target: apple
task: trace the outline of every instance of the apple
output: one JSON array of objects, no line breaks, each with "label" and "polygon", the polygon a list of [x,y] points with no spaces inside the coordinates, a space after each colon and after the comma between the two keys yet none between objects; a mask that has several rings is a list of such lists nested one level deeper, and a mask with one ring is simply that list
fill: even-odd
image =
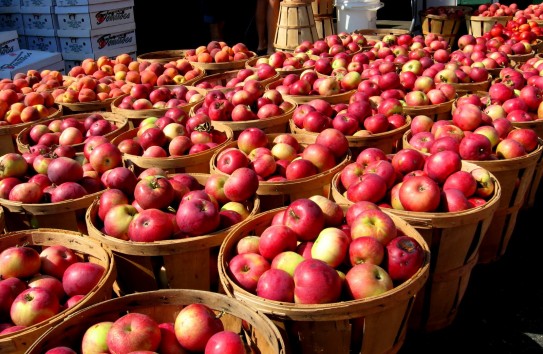
[{"label": "apple", "polygon": [[153,208],[158,209],[162,209],[168,207],[172,202],[174,197],[173,188],[167,177],[161,176],[147,176],[136,183],[133,193],[134,198],[143,209],[149,209]]},{"label": "apple", "polygon": [[459,146],[459,153],[462,159],[467,160],[488,160],[492,153],[492,148],[490,140],[484,135],[480,134],[471,134],[461,139]]},{"label": "apple", "polygon": [[387,263],[386,268],[391,279],[395,282],[400,283],[405,281],[412,277],[422,266],[425,258],[425,253],[421,246],[417,241],[417,240],[409,236],[399,236],[386,245],[387,259]]},{"label": "apple", "polygon": [[81,353],[89,353],[108,352],[109,350],[107,343],[107,339],[108,333],[114,322],[112,321],[103,321],[94,324],[86,329],[83,335],[81,342]]},{"label": "apple", "polygon": [[271,265],[269,261],[261,255],[257,253],[243,253],[234,256],[229,262],[228,265],[230,274],[238,285],[244,289],[252,293],[256,291],[258,280],[263,273],[269,269],[270,269]]},{"label": "apple", "polygon": [[512,138],[505,138],[498,143],[496,147],[496,154],[499,159],[508,159],[520,157],[525,156],[527,153],[524,147],[521,143],[516,140]]},{"label": "apple", "polygon": [[287,251],[295,251],[297,244],[297,235],[292,229],[284,225],[271,225],[264,230],[260,236],[259,245],[259,254],[261,255],[271,262],[277,254]]},{"label": "apple", "polygon": [[299,241],[314,241],[324,226],[324,215],[318,204],[312,200],[305,198],[301,198],[292,202],[286,209],[284,219],[284,224],[295,232]]},{"label": "apple", "polygon": [[245,354],[245,345],[239,334],[233,331],[223,330],[212,335],[208,340],[205,347],[205,354]]},{"label": "apple", "polygon": [[323,196],[319,195],[314,195],[308,198],[315,202],[321,209],[323,213],[324,217],[324,227],[337,227],[341,225],[344,216],[343,211],[340,205]]},{"label": "apple", "polygon": [[60,312],[60,305],[59,300],[55,294],[48,290],[40,287],[33,288],[28,288],[17,295],[13,301],[10,311],[10,317],[14,324],[18,326],[33,326],[54,316]]},{"label": "apple", "polygon": [[0,254],[0,279],[6,279],[14,277],[19,278],[27,278],[32,276],[39,272],[41,264],[40,258],[40,254],[33,248],[25,246],[18,247],[9,247],[4,249]]},{"label": "apple", "polygon": [[53,276],[61,280],[66,269],[72,264],[80,260],[74,251],[62,245],[52,245],[43,249],[39,254],[40,258],[40,273]]},{"label": "apple", "polygon": [[306,259],[299,263],[294,272],[293,278],[295,283],[294,296],[295,303],[302,304],[321,304],[335,302],[340,298],[342,287],[342,281],[336,270],[323,261],[316,259]]},{"label": "apple", "polygon": [[161,337],[161,332],[158,323],[152,318],[146,314],[136,312],[132,312],[122,316],[113,322],[108,332],[106,341],[108,350],[113,353],[128,353],[138,351],[156,351],[160,345]]},{"label": "apple", "polygon": [[347,292],[352,299],[364,299],[373,296],[379,295],[393,288],[393,282],[387,271],[378,265],[370,263],[363,263],[353,266],[346,274],[345,281]]},{"label": "apple", "polygon": [[455,152],[446,150],[438,152],[427,157],[424,167],[424,171],[428,174],[429,177],[433,179],[439,183],[444,183],[447,178],[453,173],[461,170],[462,164],[460,155]]},{"label": "apple", "polygon": [[218,208],[209,200],[194,198],[195,199],[185,200],[181,202],[176,213],[176,221],[180,231],[189,235],[198,236],[207,234],[217,229],[220,223],[220,217]]},{"label": "apple", "polygon": [[86,295],[98,285],[105,272],[105,268],[99,264],[86,261],[79,261],[68,266],[65,271],[62,278],[62,282],[65,293],[70,297],[76,295]]},{"label": "apple", "polygon": [[363,263],[370,263],[380,265],[384,259],[385,253],[385,247],[377,238],[370,236],[361,236],[352,240],[349,246],[348,253],[350,264],[353,266]]},{"label": "apple", "polygon": [[379,202],[385,197],[387,189],[387,181],[380,175],[373,173],[364,173],[360,178],[360,180],[352,184],[347,189],[346,196],[351,202],[367,201],[375,203]]},{"label": "apple", "polygon": [[295,283],[292,275],[282,269],[274,268],[270,268],[259,277],[256,290],[256,295],[263,298],[276,301],[289,302],[294,302],[294,297]]},{"label": "apple", "polygon": [[384,245],[385,245],[397,235],[397,229],[391,217],[380,209],[368,209],[359,213],[351,223],[350,228],[351,237],[353,240],[359,237],[368,236],[374,237]]},{"label": "apple", "polygon": [[130,204],[119,204],[111,207],[107,212],[103,220],[104,226],[104,233],[109,236],[124,240],[128,240],[129,238],[128,232],[130,224],[138,212],[136,208]]},{"label": "apple", "polygon": [[174,324],[174,331],[178,341],[184,349],[194,352],[203,352],[209,339],[215,334],[224,330],[224,326],[220,318],[217,317],[214,311],[205,304],[197,303],[193,303],[184,307],[176,316]]},{"label": "apple", "polygon": [[311,257],[314,259],[319,259],[325,262],[335,269],[337,267],[344,262],[349,246],[350,240],[349,236],[343,231],[334,227],[330,227],[322,229],[315,241],[311,250]]},{"label": "apple", "polygon": [[426,212],[436,211],[439,206],[441,190],[436,181],[427,176],[414,176],[403,181],[402,185],[399,191],[400,202],[407,211]]}]

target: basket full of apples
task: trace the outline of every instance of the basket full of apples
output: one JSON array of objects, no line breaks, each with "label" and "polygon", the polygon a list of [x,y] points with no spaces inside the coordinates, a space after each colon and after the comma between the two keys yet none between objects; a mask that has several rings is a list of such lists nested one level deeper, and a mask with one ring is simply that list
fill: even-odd
[{"label": "basket full of apples", "polygon": [[56,118],[62,116],[62,107],[55,103],[53,95],[50,91],[34,92],[30,92],[26,94],[19,93],[14,89],[8,88],[0,89],[0,154],[13,152],[17,152],[16,135],[24,129],[40,120],[51,118]]},{"label": "basket full of apples", "polygon": [[299,74],[307,69],[313,69],[316,61],[319,57],[315,55],[311,55],[304,52],[293,53],[282,51],[277,51],[269,55],[261,56],[249,59],[244,66],[250,69],[256,69],[265,64],[272,66],[280,76],[285,76],[291,73]]},{"label": "basket full of apples", "polygon": [[[196,352],[219,353],[227,349],[236,353],[258,352],[264,354],[286,354],[286,344],[281,334],[273,322],[247,305],[226,295],[205,291],[185,289],[181,290],[161,290],[128,295],[100,303],[77,312],[47,332],[28,349],[28,354],[39,354],[60,351],[64,353],[72,353],[94,351],[103,351],[123,353],[144,351],[162,353],[174,351],[179,353]],[[127,326],[131,327],[133,331],[126,331]]]},{"label": "basket full of apples", "polygon": [[[419,150],[425,143],[429,153],[438,149],[444,149],[457,151],[462,159],[476,164],[493,173],[500,183],[502,190],[502,197],[493,222],[484,238],[480,251],[479,262],[484,263],[495,261],[504,255],[515,225],[518,212],[524,203],[528,187],[532,180],[536,166],[542,154],[542,142],[534,130],[523,128],[515,128],[507,118],[498,118],[494,120],[477,105],[468,101],[457,106],[452,116],[453,120],[437,122],[430,126],[430,131],[415,132],[407,131],[404,137],[404,146]],[[516,98],[499,108],[510,110],[509,106],[521,100]],[[522,111],[518,110],[513,114],[522,115]],[[453,144],[444,143],[445,139]],[[438,146],[434,147],[438,139]],[[493,109],[490,114],[495,114]]]},{"label": "basket full of apples", "polygon": [[438,34],[444,37],[448,42],[451,47],[455,44],[457,36],[461,26],[465,20],[465,16],[471,14],[472,10],[471,7],[465,6],[439,6],[437,7],[429,7],[419,13],[420,14],[422,25],[422,31],[424,35],[431,33]]},{"label": "basket full of apples", "polygon": [[0,310],[0,352],[5,353],[22,353],[42,335],[54,326],[60,323],[70,315],[82,309],[105,300],[111,299],[113,285],[116,275],[116,268],[111,251],[94,240],[72,231],[42,228],[8,233],[2,236],[2,244],[0,248],[0,289],[2,306]]},{"label": "basket full of apples", "polygon": [[[40,144],[50,148],[54,145],[65,146],[72,146],[76,152],[82,152],[85,144],[85,139],[91,136],[102,136],[108,140],[111,140],[118,135],[128,130],[128,122],[126,118],[117,114],[109,112],[88,112],[79,114],[64,116],[61,118],[54,118],[38,122],[24,129],[18,134],[16,138],[18,149],[21,153],[30,151],[30,148]],[[58,136],[58,139],[51,135]],[[41,137],[47,134],[45,138]]]},{"label": "basket full of apples", "polygon": [[268,210],[282,206],[294,200],[316,194],[328,196],[330,188],[331,178],[348,163],[352,157],[346,137],[335,129],[328,129],[316,135],[282,133],[268,134],[258,128],[248,128],[240,133],[237,140],[229,143],[216,151],[210,162],[211,174],[216,173],[230,175],[241,169],[249,168],[259,176],[259,184],[257,192],[261,200],[261,210]]},{"label": "basket full of apples", "polygon": [[[406,332],[407,317],[410,313],[413,297],[425,284],[429,269],[429,248],[418,232],[406,222],[371,203],[361,206],[343,206],[320,195],[295,200],[288,206],[261,213],[241,223],[230,232],[221,246],[218,265],[221,283],[227,294],[246,303],[269,317],[280,327],[284,329],[293,352],[307,354],[316,352],[335,353],[365,352],[363,348],[378,347],[385,351],[392,351],[402,346]],[[380,334],[368,335],[378,330]]]},{"label": "basket full of apples", "polygon": [[[373,109],[369,97],[361,91],[357,91],[351,97],[348,104],[332,104],[321,99],[316,99],[300,105],[294,110],[290,123],[290,132],[297,134],[306,134],[315,136],[326,129],[334,128],[345,136],[354,159],[359,152],[367,147],[378,147],[391,154],[398,147],[405,132],[410,126],[411,118],[391,110],[386,112]],[[398,107],[402,107],[398,101]]]},{"label": "basket full of apples", "polygon": [[255,194],[258,183],[256,173],[249,174],[242,170],[229,176],[219,175],[181,173],[169,175],[156,168],[144,170],[138,177],[126,167],[119,167],[108,174],[106,182],[108,188],[86,211],[88,235],[111,248],[119,269],[117,281],[121,294],[169,288],[184,289],[217,290],[219,277],[214,270],[219,246],[232,226],[259,213],[259,198]]},{"label": "basket full of apples", "polygon": [[132,127],[136,127],[143,120],[148,117],[161,117],[168,109],[176,107],[184,110],[188,113],[193,105],[202,100],[206,91],[204,89],[183,85],[152,86],[144,84],[132,84],[128,91],[128,94],[118,97],[110,104],[112,112],[126,117],[129,121]]},{"label": "basket full of apples", "polygon": [[507,21],[511,20],[518,9],[517,3],[512,3],[511,5],[507,5],[498,3],[488,3],[481,5],[470,14],[465,15],[468,32],[476,37],[480,37],[491,29],[494,24],[499,23],[505,25]]},{"label": "basket full of apples", "polygon": [[253,80],[259,82],[264,87],[269,83],[277,80],[280,76],[270,64],[262,64],[257,68],[245,68],[237,70],[232,70],[205,76],[194,81],[193,86],[207,90],[215,89],[228,90],[233,88],[236,86],[244,86],[248,81]]},{"label": "basket full of apples", "polygon": [[86,233],[84,214],[89,205],[104,191],[104,185],[102,181],[103,174],[111,169],[122,165],[122,154],[118,148],[101,135],[88,138],[82,153],[76,153],[74,148],[69,146],[59,146],[52,148],[37,148],[21,154],[15,153],[9,153],[0,157],[0,203],[4,210],[7,230],[12,231],[42,227],[61,228]]},{"label": "basket full of apples", "polygon": [[206,71],[207,74],[214,74],[226,71],[241,69],[245,67],[246,61],[253,57],[256,57],[256,53],[249,50],[245,44],[240,42],[231,46],[224,42],[220,41],[211,41],[206,45],[202,45],[194,49],[189,49],[185,51],[185,58],[195,66]]},{"label": "basket full of apples", "polygon": [[333,199],[340,203],[355,205],[371,202],[378,204],[386,210],[408,222],[417,229],[428,244],[432,244],[432,264],[437,265],[430,271],[430,276],[425,288],[417,298],[410,320],[412,328],[419,331],[435,331],[450,325],[455,319],[458,307],[461,303],[470,274],[478,259],[479,246],[486,231],[489,227],[501,200],[502,190],[496,177],[487,170],[474,164],[462,161],[458,153],[451,151],[443,151],[427,156],[417,150],[404,148],[396,153],[388,156],[378,149],[370,148],[363,151],[359,157],[334,176],[332,187]]},{"label": "basket full of apples", "polygon": [[267,90],[265,91],[263,86],[254,80],[250,80],[242,86],[235,87],[226,91],[219,89],[211,89],[204,95],[204,100],[194,106],[190,112],[189,116],[203,115],[207,116],[213,121],[217,121],[231,128],[234,134],[234,139],[236,139],[242,131],[249,127],[255,127],[261,129],[267,133],[284,133],[288,131],[288,123],[293,113],[297,106],[296,102],[286,98],[278,91],[274,89]]}]

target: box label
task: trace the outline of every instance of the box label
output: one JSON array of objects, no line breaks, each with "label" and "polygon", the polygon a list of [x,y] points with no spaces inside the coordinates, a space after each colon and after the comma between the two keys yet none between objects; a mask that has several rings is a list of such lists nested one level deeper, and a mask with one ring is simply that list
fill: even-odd
[{"label": "box label", "polygon": [[125,21],[130,19],[132,13],[129,8],[124,8],[122,9],[111,10],[105,11],[101,11],[96,13],[96,21],[97,25],[100,25],[106,23]]},{"label": "box label", "polygon": [[32,55],[32,53],[31,52],[21,51],[12,57],[10,61],[0,65],[0,70],[12,70],[23,65]]},{"label": "box label", "polygon": [[107,34],[102,36],[97,39],[98,49],[102,49],[108,47],[120,47],[129,45],[133,43],[134,38],[131,34],[133,33],[121,33],[119,34]]}]

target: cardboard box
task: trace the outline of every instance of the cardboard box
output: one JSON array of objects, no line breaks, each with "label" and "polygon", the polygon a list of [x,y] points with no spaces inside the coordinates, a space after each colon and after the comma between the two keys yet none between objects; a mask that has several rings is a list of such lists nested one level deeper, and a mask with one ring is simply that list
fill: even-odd
[{"label": "cardboard box", "polygon": [[0,56],[0,78],[8,78],[12,79],[15,74],[20,72],[25,73],[31,69],[40,70],[45,69],[63,60],[61,54],[48,52],[27,50],[20,50]]},{"label": "cardboard box", "polygon": [[131,46],[136,46],[135,22],[127,24],[97,29],[85,30],[57,30],[57,36],[59,37],[62,50],[63,53],[93,53],[98,56],[103,55],[99,53],[109,50]]},{"label": "cardboard box", "polygon": [[16,30],[19,36],[24,35],[24,27],[22,14],[18,13],[0,13],[0,30]]},{"label": "cardboard box", "polygon": [[26,35],[19,35],[18,40],[18,42],[20,49],[28,49],[26,37]]},{"label": "cardboard box", "polygon": [[0,0],[0,13],[19,13],[20,11],[20,0]]},{"label": "cardboard box", "polygon": [[90,5],[111,2],[111,0],[56,0],[57,7],[58,6],[73,6]]},{"label": "cardboard box", "polygon": [[27,48],[31,50],[35,50],[51,52],[61,52],[61,49],[58,37],[54,36],[27,36]]},{"label": "cardboard box", "polygon": [[20,0],[20,3],[21,7],[36,7],[55,6],[57,1],[53,0]]},{"label": "cardboard box", "polygon": [[49,69],[50,70],[55,70],[60,72],[63,74],[65,74],[66,73],[65,68],[65,62],[66,61],[62,60],[55,63],[51,64],[46,67],[40,68],[39,70]]},{"label": "cardboard box", "polygon": [[58,28],[67,30],[72,29],[94,29],[124,24],[134,22],[134,0],[127,0],[125,1],[117,1],[100,4],[87,5],[83,6],[57,6],[55,10],[58,26]]},{"label": "cardboard box", "polygon": [[20,46],[19,44],[17,31],[13,30],[9,31],[6,31],[0,32],[0,55],[3,55],[12,52],[20,50]]},{"label": "cardboard box", "polygon": [[54,7],[50,6],[46,6],[42,7],[21,7],[21,13],[23,17],[24,29],[35,29],[39,30],[44,29],[56,29],[58,26],[56,17],[54,13]]}]

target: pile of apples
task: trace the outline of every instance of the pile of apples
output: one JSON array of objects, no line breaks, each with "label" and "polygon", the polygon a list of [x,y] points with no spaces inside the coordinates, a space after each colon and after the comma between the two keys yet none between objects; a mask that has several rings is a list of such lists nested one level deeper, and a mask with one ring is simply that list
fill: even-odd
[{"label": "pile of apples", "polygon": [[515,18],[520,17],[527,17],[527,19],[532,20],[542,20],[543,18],[543,5],[539,4],[530,4],[524,9],[523,10],[519,9],[515,14]]},{"label": "pile of apples", "polygon": [[34,149],[43,150],[54,150],[58,145],[63,146],[67,146],[84,143],[85,139],[91,136],[104,136],[118,129],[115,123],[104,118],[102,114],[97,112],[90,114],[83,119],[78,119],[70,116],[52,120],[47,123],[38,123],[32,126],[28,131],[28,145]]},{"label": "pile of apples", "polygon": [[330,96],[335,95],[356,89],[358,85],[362,80],[359,73],[355,72],[351,75],[342,77],[336,76],[325,76],[319,77],[319,74],[313,69],[308,69],[300,74],[291,73],[280,79],[270,84],[270,88],[276,89],[283,95],[290,96]]},{"label": "pile of apples", "polygon": [[167,175],[159,169],[146,169],[138,177],[126,167],[118,167],[107,172],[104,184],[109,188],[100,196],[98,208],[98,217],[95,221],[95,226],[109,236],[128,241],[139,242],[150,242],[201,236],[227,228],[247,218],[251,212],[248,208],[250,200],[254,195],[258,187],[258,179],[256,173],[248,168],[241,169],[229,176],[215,174],[210,176],[203,186],[190,174],[182,174]]},{"label": "pile of apples", "polygon": [[166,63],[143,61],[144,62],[133,61],[130,56],[121,54],[114,59],[111,59],[106,56],[102,56],[95,60],[91,58],[85,59],[80,66],[75,66],[69,71],[69,76],[76,78],[80,78],[86,76],[91,76],[99,80],[106,77],[118,81],[122,81],[133,84],[148,83],[152,86],[173,85],[182,84],[201,75],[203,70],[193,66],[186,58],[180,59]]},{"label": "pile of apples", "polygon": [[[357,91],[351,97],[348,104],[341,103],[332,105],[328,102],[321,99],[315,99],[300,105],[293,111],[292,121],[296,127],[303,129],[309,132],[319,133],[326,129],[333,128],[338,130],[343,134],[347,136],[365,136],[382,133],[403,127],[407,124],[407,120],[405,116],[401,114],[402,110],[402,105],[400,101],[395,99],[387,99],[380,102],[379,107],[373,108],[372,103],[378,101],[377,97],[370,98],[362,91]],[[395,107],[390,105],[395,102]]]},{"label": "pile of apples", "polygon": [[184,85],[177,85],[172,88],[165,86],[157,87],[146,84],[132,84],[129,88],[127,95],[123,97],[117,106],[119,109],[134,110],[165,109],[175,107],[182,107],[190,103],[194,103],[200,101],[203,97],[202,93],[194,88],[190,88]]},{"label": "pile of apples", "polygon": [[453,18],[462,19],[471,12],[465,12],[465,8],[452,6],[432,6],[427,8],[421,12],[422,16],[430,15],[439,16],[447,18]]},{"label": "pile of apples", "polygon": [[284,100],[282,95],[278,90],[272,89],[265,91],[261,84],[254,80],[250,80],[245,85],[236,87],[232,90],[226,92],[217,89],[213,89],[207,92],[201,105],[195,110],[194,114],[202,114],[206,115],[213,121],[246,121],[270,118],[280,116],[293,109],[294,105],[290,102]]},{"label": "pile of apples", "polygon": [[270,55],[266,57],[261,57],[256,60],[253,67],[256,68],[263,64],[267,64],[272,66],[276,70],[286,71],[314,67],[315,60],[310,57],[308,53],[302,52],[293,53],[281,51],[276,51]]},{"label": "pile of apples", "polygon": [[226,43],[222,41],[211,41],[206,45],[200,46],[194,49],[190,49],[185,52],[185,57],[189,62],[208,63],[226,63],[234,61],[246,60],[254,56],[256,53],[251,52],[245,44],[240,42],[230,46]]},{"label": "pile of apples", "polygon": [[255,127],[244,129],[240,134],[236,142],[236,146],[223,149],[217,152],[213,158],[213,164],[218,172],[229,175],[240,169],[248,168],[255,171],[260,181],[267,182],[275,182],[290,181],[315,175],[331,169],[349,157],[349,148],[347,139],[341,132],[332,128],[324,130],[317,135],[315,142],[304,147],[298,141],[295,134],[284,133],[274,137],[272,144],[264,131]]},{"label": "pile of apples", "polygon": [[42,203],[53,203],[80,198],[101,191],[105,188],[101,180],[102,174],[108,170],[122,165],[122,154],[118,148],[102,136],[93,136],[86,139],[82,155],[76,155],[72,146],[60,146],[53,150],[33,148],[23,154],[15,153],[9,153],[0,157],[0,198],[12,201],[31,204]]},{"label": "pile of apples", "polygon": [[382,207],[418,212],[454,212],[466,210],[486,203],[494,194],[494,181],[487,170],[479,167],[466,171],[462,169],[462,159],[458,152],[452,150],[442,149],[427,156],[418,150],[405,148],[390,156],[385,155],[382,150],[375,148],[367,148],[361,152],[355,161],[345,167],[340,173],[338,179],[338,189],[346,199],[354,203],[361,202],[369,202],[376,203]]},{"label": "pile of apples", "polygon": [[102,265],[86,261],[71,249],[60,245],[38,248],[26,245],[6,247],[0,253],[0,336],[11,334],[42,322],[73,306],[83,299],[100,281],[105,273],[105,269]]},{"label": "pile of apples", "polygon": [[361,33],[354,33],[341,32],[341,33],[328,35],[321,39],[312,42],[307,40],[302,42],[294,49],[294,53],[298,53],[302,52],[310,55],[325,56],[329,56],[331,57],[341,52],[346,52],[347,54],[352,55],[362,49],[362,47],[368,44],[367,40]]},{"label": "pile of apples", "polygon": [[[536,150],[539,146],[537,133],[533,129],[519,128],[515,129],[510,120],[505,117],[498,117],[494,119],[484,112],[473,100],[478,100],[474,94],[456,102],[457,106],[452,115],[452,120],[443,120],[431,123],[426,118],[414,119],[412,125],[411,136],[408,141],[412,148],[432,154],[437,151],[445,150],[457,152],[463,160],[478,161],[516,158],[524,156]],[[508,110],[516,104],[523,104],[519,98],[507,103]],[[527,112],[513,110],[513,115],[521,115]]]},{"label": "pile of apples", "polygon": [[18,93],[13,89],[8,88],[0,90],[0,126],[5,125],[14,125],[23,123],[34,122],[48,117],[58,112],[58,106],[55,104],[53,95],[50,91],[30,92],[26,94]]},{"label": "pile of apples", "polygon": [[59,71],[46,69],[40,71],[32,69],[28,69],[26,73],[16,73],[12,79],[6,78],[0,80],[0,90],[7,89],[11,89],[24,94],[31,92],[38,92],[52,90],[63,85],[63,75]]},{"label": "pile of apples", "polygon": [[225,352],[236,354],[246,354],[245,344],[241,336],[237,333],[226,329],[220,317],[210,306],[200,303],[192,303],[184,306],[176,316],[174,322],[157,322],[150,314],[135,312],[127,313],[114,320],[95,323],[88,327],[83,334],[80,347],[73,349],[64,346],[54,347],[47,351],[48,354],[68,354],[101,352],[122,353],[150,352],[163,353],[175,353],[197,352],[212,354],[221,354]]},{"label": "pile of apples", "polygon": [[84,76],[74,80],[69,86],[55,89],[52,93],[55,103],[81,103],[103,101],[124,95],[123,87],[126,83],[122,81],[114,81],[109,77],[101,79],[97,79],[92,76]]},{"label": "pile of apples", "polygon": [[172,107],[167,110],[162,117],[149,117],[141,121],[137,129],[137,135],[132,138],[127,138],[117,142],[117,146],[122,153],[139,156],[157,158],[170,156],[175,157],[188,155],[200,152],[214,148],[228,139],[226,133],[217,129],[212,126],[210,117],[204,114],[197,114],[189,118],[187,113],[177,107]]},{"label": "pile of apples", "polygon": [[500,37],[487,39],[484,37],[480,37],[476,38],[471,35],[462,35],[458,41],[458,49],[450,54],[450,60],[458,63],[462,65],[483,67],[488,70],[493,69],[498,69],[511,66],[511,60],[506,52],[514,53],[509,44],[504,47],[500,47],[506,43]]},{"label": "pile of apples", "polygon": [[508,5],[497,3],[488,3],[486,4],[481,4],[472,14],[473,16],[492,17],[510,16],[514,16],[517,11],[519,11],[517,3],[512,3]]},{"label": "pile of apples", "polygon": [[277,75],[276,71],[271,65],[262,63],[253,69],[239,69],[232,77],[228,78],[215,80],[205,77],[194,86],[205,89],[213,89],[232,88],[238,86],[244,86],[247,81],[256,81],[261,82],[269,79]]},{"label": "pile of apples", "polygon": [[369,298],[385,293],[411,278],[423,265],[426,256],[422,247],[415,238],[403,234],[396,226],[392,218],[374,203],[364,202],[353,204],[344,212],[338,204],[322,196],[314,196],[295,200],[286,208],[276,212],[270,224],[258,235],[244,236],[238,240],[232,251],[232,257],[227,260],[227,271],[233,281],[243,289],[264,299],[300,304],[320,304]]}]

